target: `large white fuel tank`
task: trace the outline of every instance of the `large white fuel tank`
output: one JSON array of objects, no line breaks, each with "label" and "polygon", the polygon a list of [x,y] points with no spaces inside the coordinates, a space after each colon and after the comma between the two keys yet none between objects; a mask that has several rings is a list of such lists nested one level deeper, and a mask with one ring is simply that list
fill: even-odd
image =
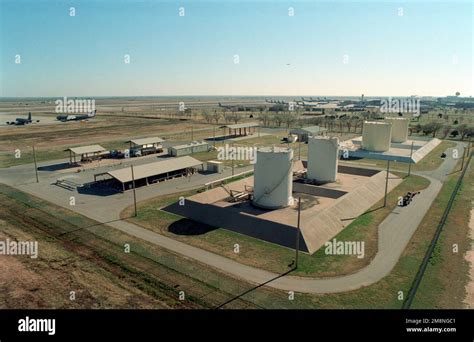
[{"label": "large white fuel tank", "polygon": [[253,204],[259,207],[269,209],[273,209],[285,207],[291,204],[293,200],[292,196],[293,166],[293,150],[289,148],[275,147],[266,147],[257,149],[257,159],[254,165],[254,185]]},{"label": "large white fuel tank", "polygon": [[382,121],[365,121],[363,125],[362,148],[369,151],[379,152],[383,152],[388,151],[390,147],[391,139],[392,124],[388,122]]},{"label": "large white fuel tank", "polygon": [[408,133],[409,123],[408,119],[404,118],[396,117],[387,117],[386,116],[385,121],[391,123],[392,125],[392,129],[391,142],[397,143],[401,143],[406,141],[408,138]]},{"label": "large white fuel tank", "polygon": [[308,153],[307,174],[307,178],[313,180],[320,182],[332,182],[336,181],[338,164],[339,150],[339,139],[336,137],[326,137],[316,136],[308,139]]}]

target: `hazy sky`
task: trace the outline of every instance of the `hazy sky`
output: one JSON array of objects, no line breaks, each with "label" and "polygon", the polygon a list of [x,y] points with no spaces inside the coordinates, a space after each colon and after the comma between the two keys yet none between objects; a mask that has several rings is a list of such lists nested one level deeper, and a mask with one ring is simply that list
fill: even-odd
[{"label": "hazy sky", "polygon": [[[90,1],[0,0],[0,96],[89,96],[202,95],[311,95],[358,96],[363,93],[367,96],[452,95],[458,90],[464,96],[473,95],[473,6],[471,1],[412,1],[408,2],[390,1],[188,1]],[[21,55],[21,64],[15,64],[15,55]],[[75,7],[76,15],[70,16],[70,6]],[[126,53],[130,55],[130,64],[124,63]],[[185,16],[178,16],[181,5],[185,11]],[[294,8],[294,16],[289,16],[289,7]],[[240,62],[235,64],[236,54]]]}]

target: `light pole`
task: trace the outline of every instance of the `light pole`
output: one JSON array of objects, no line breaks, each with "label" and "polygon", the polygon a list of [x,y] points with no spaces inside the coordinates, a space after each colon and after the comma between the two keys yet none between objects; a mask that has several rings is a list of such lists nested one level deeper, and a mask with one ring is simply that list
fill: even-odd
[{"label": "light pole", "polygon": [[132,184],[133,188],[134,207],[134,215],[136,218],[137,214],[137,209],[136,196],[135,183],[134,172],[133,165],[131,165]]},{"label": "light pole", "polygon": [[408,167],[408,176],[412,175],[411,174],[411,163],[413,151],[414,143],[412,140],[410,155],[410,161]]},{"label": "light pole", "polygon": [[299,252],[300,231],[300,222],[301,204],[301,196],[299,196],[298,201],[298,212],[297,225],[296,244],[295,266],[295,270],[296,269],[298,268]]},{"label": "light pole", "polygon": [[[232,176],[234,176],[234,160],[235,154],[234,152],[231,159],[232,171]],[[234,146],[232,142],[231,147],[233,152],[234,148],[233,148]]]},{"label": "light pole", "polygon": [[33,155],[35,168],[36,182],[39,183],[38,174],[37,168],[37,164],[36,153],[34,145],[32,146],[33,150]]},{"label": "light pole", "polygon": [[466,153],[466,148],[464,145],[463,149],[463,153],[461,167],[461,171],[463,170],[464,164]]},{"label": "light pole", "polygon": [[298,157],[300,161],[301,159],[301,142],[299,138],[298,139]]},{"label": "light pole", "polygon": [[390,164],[390,160],[387,160],[387,168],[386,175],[385,190],[384,201],[384,205],[382,206],[386,207],[387,198],[388,184],[389,174]]}]

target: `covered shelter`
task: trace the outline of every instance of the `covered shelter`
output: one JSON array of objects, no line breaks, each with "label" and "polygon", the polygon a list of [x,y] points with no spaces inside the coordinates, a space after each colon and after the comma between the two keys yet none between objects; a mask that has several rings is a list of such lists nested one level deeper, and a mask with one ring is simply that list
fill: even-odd
[{"label": "covered shelter", "polygon": [[224,134],[225,136],[227,132],[227,128],[228,130],[229,136],[245,136],[249,134],[255,133],[255,128],[259,126],[259,123],[255,122],[248,122],[250,123],[233,124],[221,126],[221,128],[224,128]]},{"label": "covered shelter", "polygon": [[164,140],[164,139],[157,137],[146,137],[148,138],[143,138],[131,139],[125,143],[129,143],[130,147],[130,149],[135,148],[141,148],[141,149],[153,147],[159,147]]},{"label": "covered shelter", "polygon": [[298,141],[304,142],[308,142],[308,137],[313,136],[324,135],[327,130],[326,128],[319,126],[307,126],[309,127],[294,128],[290,130],[290,134],[299,136],[298,137]]},{"label": "covered shelter", "polygon": [[103,147],[99,145],[87,145],[89,146],[74,147],[64,150],[69,153],[70,160],[70,164],[77,164],[77,157],[80,156],[80,162],[88,162],[99,159],[109,154],[109,151]]},{"label": "covered shelter", "polygon": [[183,156],[185,157],[171,158],[161,161],[134,166],[132,175],[132,167],[128,167],[94,175],[95,182],[98,176],[108,175],[120,184],[121,191],[125,191],[133,188],[133,184],[134,182],[136,187],[153,184],[159,182],[178,177],[193,175],[198,167],[203,167],[203,162],[189,156]]},{"label": "covered shelter", "polygon": [[149,137],[143,138],[132,139],[126,142],[130,144],[130,156],[139,156],[156,153],[162,152],[163,148],[161,144],[164,140],[164,139],[157,137]]}]

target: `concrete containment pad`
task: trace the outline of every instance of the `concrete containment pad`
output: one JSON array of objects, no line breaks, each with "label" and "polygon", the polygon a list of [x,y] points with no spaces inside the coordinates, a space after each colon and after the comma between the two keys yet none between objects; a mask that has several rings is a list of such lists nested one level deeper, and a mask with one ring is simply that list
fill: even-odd
[{"label": "concrete containment pad", "polygon": [[[342,142],[340,147],[341,153],[347,153],[349,157],[396,161],[406,163],[417,163],[422,159],[438,145],[442,142],[436,138],[426,140],[416,139],[408,140],[402,143],[391,143],[389,150],[385,152],[379,152],[369,151],[362,149],[362,137],[359,137]],[[413,151],[411,151],[412,145],[413,143]]]},{"label": "concrete containment pad", "polygon": [[[339,173],[337,182],[329,183],[322,186],[301,183],[295,180],[293,196],[297,198],[301,193],[302,199],[300,249],[311,254],[315,252],[328,241],[339,233],[355,219],[369,209],[384,196],[386,172],[351,167],[342,170],[348,173]],[[191,196],[187,198],[183,207],[176,203],[163,209],[164,210],[214,227],[226,229],[293,249],[296,243],[297,208],[295,203],[289,207],[272,210],[266,210],[254,207],[249,200],[232,201],[231,193],[251,192],[253,185],[253,176]],[[388,190],[389,192],[403,180],[389,173]]]}]

